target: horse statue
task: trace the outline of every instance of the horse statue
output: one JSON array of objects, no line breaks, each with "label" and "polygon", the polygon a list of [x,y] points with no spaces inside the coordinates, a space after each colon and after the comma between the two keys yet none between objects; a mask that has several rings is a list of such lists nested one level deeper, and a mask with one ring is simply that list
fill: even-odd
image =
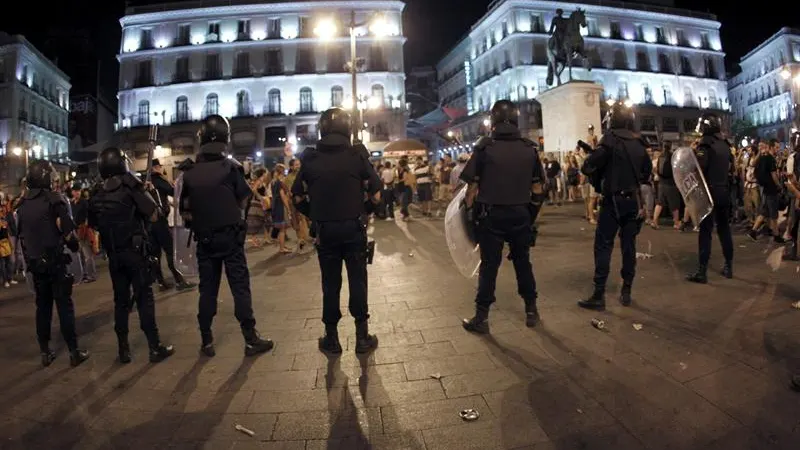
[{"label": "horse statue", "polygon": [[591,66],[587,56],[583,38],[580,33],[580,28],[587,26],[585,11],[578,8],[567,18],[561,17],[563,11],[559,9],[551,25],[550,33],[552,34],[548,41],[547,50],[548,65],[546,82],[549,87],[553,84],[553,78],[556,77],[558,85],[561,85],[561,74],[566,67],[569,74],[569,81],[572,81],[572,65],[574,60],[582,60],[584,68],[590,71]]}]

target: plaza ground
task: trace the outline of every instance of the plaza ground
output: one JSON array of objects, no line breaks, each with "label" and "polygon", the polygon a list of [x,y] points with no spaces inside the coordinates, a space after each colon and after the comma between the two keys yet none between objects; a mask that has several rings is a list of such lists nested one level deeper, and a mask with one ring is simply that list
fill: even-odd
[{"label": "plaza ground", "polygon": [[[580,219],[580,207],[547,208],[533,260],[540,293],[541,325],[527,330],[510,263],[501,269],[489,337],[470,335],[461,328],[459,320],[472,314],[475,280],[466,280],[452,268],[440,220],[374,223],[378,250],[369,280],[372,331],[378,335],[381,345],[372,355],[359,360],[354,353],[353,325],[346,308],[347,288],[343,293],[343,319],[340,326],[345,352],[337,359],[318,353],[316,339],[322,332],[320,278],[315,254],[280,256],[272,249],[249,251],[255,311],[260,331],[277,342],[273,353],[246,359],[228,288],[223,284],[216,323],[217,357],[200,357],[196,317],[197,292],[157,294],[158,323],[164,340],[176,345],[176,355],[161,364],[147,363],[146,345],[135,314],[130,317],[134,363],[117,365],[110,283],[105,270],[97,283],[77,286],[74,294],[81,344],[92,353],[90,361],[72,370],[54,321],[53,336],[60,353],[52,367],[41,369],[34,335],[34,301],[21,285],[0,294],[0,449],[137,449],[152,448],[309,450],[316,449],[562,449],[797,449],[800,444],[800,394],[788,390],[789,374],[800,369],[800,312],[790,307],[800,296],[800,276],[794,263],[774,272],[765,264],[767,245],[736,236],[736,279],[727,281],[712,271],[709,285],[691,285],[682,280],[695,261],[696,234],[644,229],[638,251],[653,253],[653,258],[640,261],[631,309],[617,304],[619,252],[615,250],[607,312],[594,313],[578,309],[574,302],[591,291],[593,228]],[[469,407],[481,413],[478,421],[464,422],[458,412]],[[606,321],[604,332],[590,326],[592,317]],[[716,237],[712,265],[722,265]],[[252,437],[235,429],[237,424],[255,432]]]}]

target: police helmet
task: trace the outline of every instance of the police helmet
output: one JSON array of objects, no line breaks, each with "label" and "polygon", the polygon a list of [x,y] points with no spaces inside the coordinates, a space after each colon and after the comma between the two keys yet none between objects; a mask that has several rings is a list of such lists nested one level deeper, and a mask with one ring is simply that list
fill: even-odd
[{"label": "police helmet", "polygon": [[695,131],[704,135],[709,135],[713,134],[720,133],[722,127],[721,118],[717,114],[710,112],[703,112],[700,117]]},{"label": "police helmet", "polygon": [[110,147],[105,149],[99,154],[97,163],[99,172],[102,178],[105,179],[118,175],[123,175],[129,172],[129,161],[127,155],[121,150],[115,147]]},{"label": "police helmet", "polygon": [[228,144],[230,137],[230,126],[227,119],[219,115],[213,114],[215,115],[210,115],[204,119],[198,132],[198,136],[201,146],[211,143],[217,143]]},{"label": "police helmet", "polygon": [[607,129],[624,129],[634,131],[635,127],[635,115],[630,103],[618,101],[611,105],[606,116]]},{"label": "police helmet", "polygon": [[321,137],[325,137],[331,134],[337,134],[349,138],[351,134],[351,118],[348,112],[341,108],[330,108],[322,113],[319,120],[318,125],[319,132]]},{"label": "police helmet", "polygon": [[52,176],[54,169],[50,161],[38,160],[29,165],[26,177],[26,183],[29,189],[50,189],[52,185]]},{"label": "police helmet", "polygon": [[563,14],[563,9],[559,8],[557,9],[556,10],[556,15],[560,16],[561,15]]},{"label": "police helmet", "polygon": [[500,100],[495,102],[491,109],[491,122],[492,128],[501,123],[507,123],[516,126],[518,125],[519,115],[519,111],[515,104],[509,100]]}]

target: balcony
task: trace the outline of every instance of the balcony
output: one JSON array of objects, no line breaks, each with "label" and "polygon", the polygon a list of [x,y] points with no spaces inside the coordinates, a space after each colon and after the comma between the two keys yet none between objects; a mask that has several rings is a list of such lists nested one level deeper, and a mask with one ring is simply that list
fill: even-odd
[{"label": "balcony", "polygon": [[171,115],[171,123],[175,124],[192,122],[196,120],[188,109],[186,110],[181,110],[176,113]]},{"label": "balcony", "polygon": [[248,103],[237,104],[236,117],[241,118],[250,117],[254,117],[254,111],[252,105]]},{"label": "balcony", "polygon": [[217,80],[222,79],[222,71],[219,69],[214,69],[212,70],[205,70],[203,75],[203,79],[206,80]]},{"label": "balcony", "polygon": [[152,74],[147,76],[137,76],[133,81],[133,88],[149,87],[154,85]]},{"label": "balcony", "polygon": [[173,76],[173,83],[186,83],[191,81],[190,75],[188,71],[183,71],[179,72],[176,72]]},{"label": "balcony", "polygon": [[252,77],[253,73],[250,66],[248,65],[246,66],[238,67],[238,66],[234,68],[233,75],[234,78],[243,78]]},{"label": "balcony", "polygon": [[136,114],[131,117],[131,127],[142,127],[150,125],[150,113],[143,113],[141,114]]},{"label": "balcony", "polygon": [[271,108],[269,104],[265,104],[262,108],[262,115],[270,115],[274,116],[283,115],[280,105],[274,105]]}]

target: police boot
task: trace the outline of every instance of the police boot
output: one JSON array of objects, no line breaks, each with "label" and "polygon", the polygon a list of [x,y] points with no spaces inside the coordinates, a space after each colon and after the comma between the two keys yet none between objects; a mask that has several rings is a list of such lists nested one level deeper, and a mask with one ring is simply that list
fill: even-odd
[{"label": "police boot", "polygon": [[132,358],[127,334],[117,334],[118,344],[118,352],[119,362],[123,364],[127,364],[131,362]]},{"label": "police boot", "polygon": [[578,306],[585,309],[598,310],[605,310],[605,298],[604,294],[605,288],[603,287],[595,286],[592,295],[588,298],[577,302]]},{"label": "police boot", "polygon": [[162,361],[168,358],[173,355],[175,351],[173,345],[165,345],[162,343],[158,343],[158,344],[151,346],[149,352],[149,361],[152,363],[157,363]]},{"label": "police boot", "polygon": [[89,354],[87,351],[76,348],[72,348],[70,351],[70,364],[72,367],[76,367],[81,364],[89,358]]},{"label": "police boot", "polygon": [[333,354],[338,354],[342,353],[342,348],[338,336],[338,330],[336,325],[325,325],[325,335],[319,339],[319,347],[320,351]]},{"label": "police boot", "polygon": [[201,347],[200,352],[204,355],[208,357],[214,357],[216,353],[215,352],[214,341],[212,332],[210,331],[201,331]]},{"label": "police boot", "polygon": [[707,275],[707,268],[705,265],[699,264],[697,269],[695,272],[691,273],[686,277],[687,281],[700,284],[705,284],[708,282]]},{"label": "police boot", "polygon": [[489,333],[488,313],[489,313],[488,309],[476,307],[476,312],[474,317],[470,319],[463,319],[462,326],[468,331],[483,334]]},{"label": "police boot", "polygon": [[631,293],[632,287],[630,283],[623,283],[619,299],[621,305],[626,307],[631,305],[632,301]]},{"label": "police boot", "polygon": [[242,331],[245,341],[245,356],[252,356],[270,351],[273,348],[274,344],[271,340],[261,338],[258,332],[255,328]]},{"label": "police boot", "polygon": [[526,327],[533,328],[538,323],[540,319],[536,303],[535,301],[525,301],[526,323]]},{"label": "police boot", "polygon": [[732,261],[726,261],[721,271],[721,275],[726,278],[728,279],[732,279],[733,277]]},{"label": "police boot", "polygon": [[377,347],[378,343],[376,335],[370,335],[368,329],[368,321],[366,320],[356,322],[356,344],[355,353],[360,354],[366,353]]},{"label": "police boot", "polygon": [[47,367],[52,364],[56,357],[55,353],[50,349],[48,343],[40,343],[41,361],[43,367]]}]

